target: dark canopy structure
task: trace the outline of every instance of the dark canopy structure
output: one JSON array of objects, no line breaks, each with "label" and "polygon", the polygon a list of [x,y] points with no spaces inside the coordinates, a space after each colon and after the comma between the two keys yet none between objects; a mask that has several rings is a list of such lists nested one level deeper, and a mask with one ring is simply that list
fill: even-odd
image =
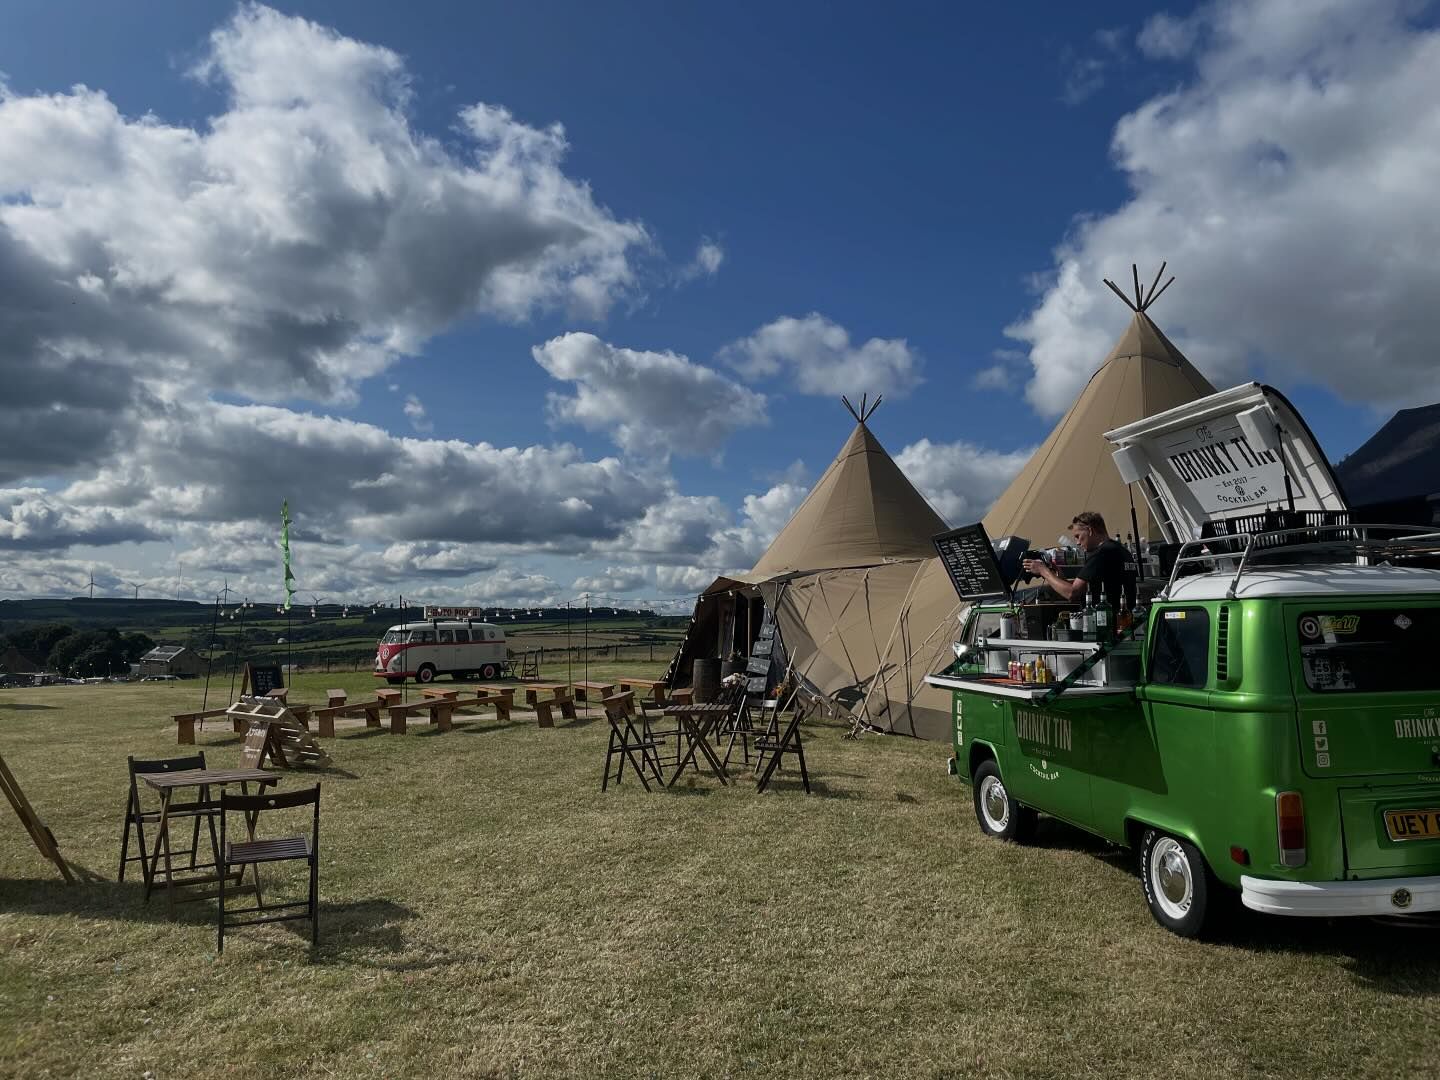
[{"label": "dark canopy structure", "polygon": [[1335,470],[1357,519],[1400,524],[1440,524],[1440,402],[1426,406],[1400,410],[1363,445],[1336,465]]}]

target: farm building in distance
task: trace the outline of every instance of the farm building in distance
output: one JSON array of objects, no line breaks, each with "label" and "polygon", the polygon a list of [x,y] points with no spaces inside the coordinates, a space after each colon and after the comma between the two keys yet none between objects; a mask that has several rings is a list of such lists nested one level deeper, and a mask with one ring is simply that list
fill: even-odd
[{"label": "farm building in distance", "polygon": [[194,650],[184,646],[174,645],[158,645],[142,656],[139,665],[139,673],[142,677],[164,675],[183,677],[197,676],[202,672],[203,660]]}]

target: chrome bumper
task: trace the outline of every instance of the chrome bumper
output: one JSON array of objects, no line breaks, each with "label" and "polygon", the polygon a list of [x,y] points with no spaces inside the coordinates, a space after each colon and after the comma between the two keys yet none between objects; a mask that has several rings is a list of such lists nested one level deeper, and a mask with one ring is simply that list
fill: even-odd
[{"label": "chrome bumper", "polygon": [[1271,914],[1323,917],[1358,916],[1390,916],[1426,912],[1440,911],[1440,876],[1394,878],[1360,881],[1304,882],[1266,879],[1241,876],[1242,903],[1250,909]]}]

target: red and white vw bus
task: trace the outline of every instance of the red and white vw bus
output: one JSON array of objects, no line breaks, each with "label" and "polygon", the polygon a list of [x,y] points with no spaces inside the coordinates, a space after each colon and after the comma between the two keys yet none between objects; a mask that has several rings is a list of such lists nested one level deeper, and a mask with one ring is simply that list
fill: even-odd
[{"label": "red and white vw bus", "polygon": [[410,677],[421,683],[429,683],[438,675],[447,674],[455,678],[478,677],[489,681],[505,673],[507,666],[506,634],[498,627],[471,619],[437,618],[395,625],[389,628],[378,644],[374,675],[394,685]]}]

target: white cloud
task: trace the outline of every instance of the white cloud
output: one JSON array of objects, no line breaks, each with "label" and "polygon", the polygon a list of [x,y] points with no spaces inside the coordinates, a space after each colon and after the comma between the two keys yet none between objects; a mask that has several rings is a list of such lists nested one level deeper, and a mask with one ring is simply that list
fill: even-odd
[{"label": "white cloud", "polygon": [[972,378],[971,384],[974,389],[994,390],[1004,390],[1010,386],[1014,377],[1014,367],[1002,363],[998,363],[979,370]]},{"label": "white cloud", "polygon": [[922,439],[903,448],[895,457],[895,462],[942,517],[951,523],[958,524],[979,520],[1034,453],[1034,447],[1008,453],[991,450],[962,441],[947,443],[933,443],[928,439]]},{"label": "white cloud", "polygon": [[97,546],[154,539],[158,536],[151,525],[138,515],[106,507],[80,506],[39,488],[0,489],[0,550],[60,551],[79,544]]},{"label": "white cloud", "polygon": [[920,359],[905,339],[872,338],[860,345],[853,345],[848,330],[815,312],[802,318],[781,317],[722,350],[720,357],[750,380],[787,375],[801,393],[827,396],[868,393],[904,397],[922,382]]},{"label": "white cloud", "polygon": [[1128,315],[1101,284],[1103,276],[1128,280],[1132,260],[1148,271],[1166,258],[1178,279],[1154,313],[1168,334],[1217,385],[1240,380],[1258,364],[1268,379],[1318,382],[1351,401],[1390,406],[1434,400],[1440,393],[1433,345],[1440,337],[1439,221],[1433,210],[1440,165],[1440,33],[1408,24],[1414,5],[1398,0],[1361,5],[1335,0],[1305,4],[1268,0],[1256,3],[1216,2],[1198,13],[1192,46],[1172,26],[1147,30],[1151,51],[1194,49],[1195,73],[1182,88],[1146,102],[1116,125],[1112,150],[1134,193],[1117,212],[1080,219],[1060,248],[1039,305],[1007,332],[1028,345],[1033,372],[1026,396],[1045,415],[1062,412],[1112,345]]},{"label": "white cloud", "polygon": [[1144,24],[1137,38],[1137,45],[1146,56],[1155,59],[1177,59],[1185,56],[1193,49],[1197,41],[1199,28],[1197,20],[1189,18],[1178,18],[1162,12],[1151,16]]},{"label": "white cloud", "polygon": [[559,125],[534,129],[492,104],[470,105],[446,142],[417,132],[407,116],[407,75],[399,55],[263,7],[245,6],[213,35],[198,71],[224,91],[227,107],[202,130],[170,125],[153,115],[126,118],[103,92],[81,86],[64,93],[24,95],[0,88],[0,283],[13,300],[0,309],[0,373],[23,394],[34,379],[75,375],[76,365],[103,365],[110,377],[91,389],[108,404],[137,399],[144,384],[226,390],[256,398],[343,399],[353,381],[374,374],[456,320],[475,312],[513,320],[552,306],[596,318],[636,285],[632,257],[650,245],[643,226],[617,219],[561,167],[566,144]]},{"label": "white cloud", "polygon": [[652,576],[646,569],[639,567],[615,567],[611,566],[594,575],[576,578],[571,587],[576,593],[601,594],[610,594],[632,592],[639,590],[650,582]]},{"label": "white cloud", "polygon": [[732,433],[739,428],[768,422],[765,397],[675,353],[635,350],[613,346],[588,333],[567,333],[531,350],[533,358],[554,378],[575,383],[575,396],[549,395],[551,418],[608,434],[621,449],[636,455],[666,458],[672,455],[709,455],[719,452]]},{"label": "white cloud", "polygon": [[404,414],[409,420],[413,428],[418,432],[427,433],[433,431],[433,423],[428,420],[425,408],[416,395],[410,394],[406,398],[402,407]]},{"label": "white cloud", "polygon": [[690,262],[681,269],[679,276],[681,281],[688,281],[703,277],[714,277],[718,272],[725,258],[724,248],[717,242],[706,238],[700,241]]}]

